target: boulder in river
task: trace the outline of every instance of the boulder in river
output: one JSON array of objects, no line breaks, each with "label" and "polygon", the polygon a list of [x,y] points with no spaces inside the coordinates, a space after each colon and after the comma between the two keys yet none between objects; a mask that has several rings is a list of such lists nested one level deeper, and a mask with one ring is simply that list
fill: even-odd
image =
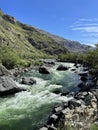
[{"label": "boulder in river", "polygon": [[77,75],[84,76],[88,76],[88,71],[84,71],[86,72],[81,72]]},{"label": "boulder in river", "polygon": [[61,65],[58,66],[56,70],[61,71],[69,70],[67,69],[69,68],[65,66],[61,64]]},{"label": "boulder in river", "polygon": [[72,68],[71,71],[76,71],[76,68]]},{"label": "boulder in river", "polygon": [[21,82],[22,84],[31,85],[36,84],[36,80],[32,77],[23,77]]},{"label": "boulder in river", "polygon": [[62,93],[62,89],[60,88],[55,88],[50,91],[53,93],[58,94]]},{"label": "boulder in river", "polygon": [[39,73],[44,74],[50,74],[50,73],[46,67],[45,66],[41,66],[40,68],[39,66]]},{"label": "boulder in river", "polygon": [[11,77],[7,76],[3,76],[1,77],[0,78],[0,96],[5,96],[14,94],[18,92],[25,91],[23,88],[19,88],[16,84],[15,82]]},{"label": "boulder in river", "polygon": [[81,78],[80,79],[85,82],[87,81],[87,78],[85,76],[81,76]]}]

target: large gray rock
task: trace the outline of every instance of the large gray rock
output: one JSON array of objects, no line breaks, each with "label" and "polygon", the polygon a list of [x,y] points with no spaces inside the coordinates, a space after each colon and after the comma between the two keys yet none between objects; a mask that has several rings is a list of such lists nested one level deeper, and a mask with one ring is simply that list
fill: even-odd
[{"label": "large gray rock", "polygon": [[18,87],[15,82],[11,77],[7,76],[3,76],[1,77],[0,78],[0,96],[3,96],[10,95],[14,94],[18,92],[24,91],[24,89]]},{"label": "large gray rock", "polygon": [[17,93],[18,92],[25,90],[23,89],[18,87],[14,80],[13,79],[11,74],[4,66],[0,64],[0,96],[5,96]]}]

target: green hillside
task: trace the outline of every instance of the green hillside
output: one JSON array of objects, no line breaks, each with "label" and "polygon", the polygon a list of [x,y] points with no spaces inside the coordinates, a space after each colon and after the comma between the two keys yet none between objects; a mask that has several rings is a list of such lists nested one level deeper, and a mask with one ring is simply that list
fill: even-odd
[{"label": "green hillside", "polygon": [[59,54],[62,53],[66,53],[67,51],[67,49],[58,44],[56,41],[46,35],[41,33],[33,27],[29,26],[30,25],[23,24],[19,22],[13,17],[5,14],[1,11],[0,12],[0,58],[1,62],[6,62],[5,59],[9,61],[14,60],[18,61],[17,62],[16,64],[25,64],[25,63],[34,61],[38,59],[39,58],[45,58],[54,57]]}]

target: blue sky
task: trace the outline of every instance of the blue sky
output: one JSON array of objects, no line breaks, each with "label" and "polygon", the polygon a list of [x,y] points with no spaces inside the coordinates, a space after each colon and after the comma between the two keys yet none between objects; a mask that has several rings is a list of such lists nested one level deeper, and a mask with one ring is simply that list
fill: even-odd
[{"label": "blue sky", "polygon": [[49,32],[63,37],[67,39],[78,41],[84,44],[94,44],[98,43],[98,0],[0,0],[0,8],[5,12],[3,13],[9,14],[13,16],[18,20],[25,23],[39,28],[45,30]]}]

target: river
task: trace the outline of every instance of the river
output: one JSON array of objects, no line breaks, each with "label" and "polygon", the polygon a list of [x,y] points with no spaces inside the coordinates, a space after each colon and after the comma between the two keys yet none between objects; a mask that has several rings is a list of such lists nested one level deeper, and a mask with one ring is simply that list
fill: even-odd
[{"label": "river", "polygon": [[[21,75],[18,79],[16,83],[21,87],[25,88],[28,90],[16,94],[13,96],[9,96],[5,98],[0,98],[0,130],[38,130],[38,128],[46,122],[48,117],[51,112],[52,108],[57,104],[64,102],[71,99],[64,96],[60,96],[60,94],[55,94],[54,91],[59,89],[62,92],[67,89],[75,91],[77,91],[78,88],[77,87],[78,83],[80,82],[78,74],[70,70],[70,69],[66,71],[57,71],[56,69],[59,64],[62,64],[58,62],[56,62],[56,64],[52,67],[49,68],[50,72],[50,74],[41,74],[36,70],[32,70]],[[34,78],[37,82],[36,84],[31,86],[27,85],[22,85],[19,83],[21,79],[23,76],[27,76],[34,77]],[[71,63],[61,63],[64,64],[66,66],[74,68],[73,64]],[[81,68],[78,68],[77,71],[80,71]]]}]

